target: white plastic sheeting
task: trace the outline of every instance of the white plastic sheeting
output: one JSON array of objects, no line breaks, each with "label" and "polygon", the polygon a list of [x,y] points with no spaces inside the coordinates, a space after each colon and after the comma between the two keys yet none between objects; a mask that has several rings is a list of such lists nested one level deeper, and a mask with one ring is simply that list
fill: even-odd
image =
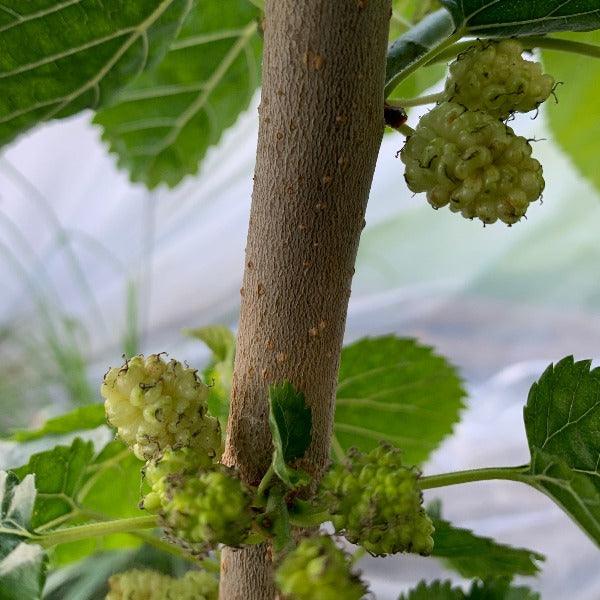
[{"label": "white plastic sheeting", "polygon": [[[403,181],[401,163],[394,157],[403,140],[399,134],[390,134],[384,139],[361,245],[348,320],[347,339],[392,332],[414,336],[433,345],[462,369],[470,389],[469,407],[455,434],[435,454],[424,470],[428,473],[482,466],[520,464],[528,458],[521,413],[528,387],[550,361],[572,353],[581,358],[600,355],[599,200],[594,190],[582,180],[550,140],[535,144],[536,155],[543,162],[547,183],[543,206],[532,206],[527,220],[509,229],[500,224],[484,228],[443,210],[434,213],[421,196],[412,198]],[[46,126],[11,146],[0,160],[0,322],[6,330],[35,331],[44,319],[39,306],[47,305],[81,322],[86,333],[84,346],[94,377],[120,360],[127,317],[125,303],[128,280],[137,286],[143,351],[168,351],[193,363],[204,359],[202,347],[180,335],[180,328],[217,322],[236,323],[252,178],[257,125],[254,108],[207,158],[198,177],[187,179],[178,189],[149,193],[116,170],[86,116]],[[443,498],[444,516],[497,539],[543,552],[548,558],[540,578],[529,583],[547,600],[600,598],[599,550],[545,497],[511,482],[490,482],[428,492],[427,498]],[[394,557],[361,562],[378,598],[391,600],[421,577],[452,576],[434,561],[411,557]],[[550,138],[542,115],[536,121],[521,117],[513,126],[526,137]],[[0,354],[11,354],[9,337],[0,342]],[[45,412],[56,412],[61,397]]]}]

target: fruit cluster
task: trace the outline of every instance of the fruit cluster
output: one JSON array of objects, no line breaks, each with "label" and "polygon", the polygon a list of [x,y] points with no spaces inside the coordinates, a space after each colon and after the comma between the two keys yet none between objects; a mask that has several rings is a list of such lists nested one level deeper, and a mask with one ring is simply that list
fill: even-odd
[{"label": "fruit cluster", "polygon": [[276,571],[275,579],[278,588],[285,597],[297,600],[336,600],[340,599],[349,600],[360,600],[367,592],[366,587],[358,576],[352,572],[352,566],[351,557],[336,545],[330,536],[317,536],[303,539],[294,550],[289,553]]},{"label": "fruit cluster", "polygon": [[105,600],[218,600],[218,582],[216,578],[204,571],[188,571],[181,579],[176,579],[167,575],[151,570],[132,570],[114,575],[109,578],[109,591]]},{"label": "fruit cluster", "polygon": [[332,468],[325,477],[321,485],[320,496],[331,514],[335,529],[353,543],[358,544],[373,555],[384,555],[402,552],[411,552],[429,556],[433,548],[433,526],[422,506],[422,494],[418,485],[418,472],[413,468],[408,468],[402,464],[400,452],[396,447],[381,444],[366,455],[356,451],[349,452],[347,461]]},{"label": "fruit cluster", "polygon": [[421,119],[399,154],[406,167],[405,177],[408,187],[414,192],[426,192],[428,202],[436,209],[445,206],[469,219],[478,218],[486,225],[500,220],[509,225],[516,223],[524,216],[530,204],[540,197],[545,186],[540,163],[533,158],[530,141],[516,134],[504,121],[516,112],[527,112],[536,108],[550,96],[554,86],[553,77],[542,73],[540,64],[522,59],[523,47],[515,40],[506,40],[499,42],[477,42],[451,64],[442,101]]}]

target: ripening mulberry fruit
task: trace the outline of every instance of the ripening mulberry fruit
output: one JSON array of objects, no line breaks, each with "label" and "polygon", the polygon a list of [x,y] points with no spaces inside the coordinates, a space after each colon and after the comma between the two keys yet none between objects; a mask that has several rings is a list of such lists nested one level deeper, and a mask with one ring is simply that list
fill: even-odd
[{"label": "ripening mulberry fruit", "polygon": [[162,515],[166,526],[176,538],[180,538],[191,543],[224,544],[235,547],[241,545],[245,540],[253,522],[253,516],[250,506],[252,498],[248,490],[234,474],[234,470],[221,466],[214,470],[201,473],[197,476],[186,478],[184,482],[166,492],[167,501],[163,505]]},{"label": "ripening mulberry fruit", "polygon": [[358,576],[352,572],[351,557],[336,545],[334,541],[328,536],[318,536],[302,540],[298,546],[288,554],[276,571],[275,580],[280,592],[287,598],[298,600],[360,600],[367,592],[367,588]]},{"label": "ripening mulberry fruit", "polygon": [[196,476],[202,471],[210,468],[215,465],[214,461],[204,453],[187,447],[174,450],[166,450],[159,458],[149,461],[143,469],[144,479],[151,489],[142,500],[141,507],[150,512],[158,512],[169,502],[169,492],[175,488],[183,485],[187,478]]},{"label": "ripening mulberry fruit", "polygon": [[109,422],[117,428],[119,436],[131,447],[138,458],[147,460],[158,457],[163,450],[171,448],[189,447],[198,452],[204,452],[210,459],[219,460],[221,453],[221,434],[218,420],[207,414],[207,401],[208,389],[197,376],[196,371],[174,360],[166,361],[159,355],[154,354],[145,358],[140,355],[129,360],[120,368],[111,368],[105,376],[101,389]]},{"label": "ripening mulberry fruit", "polygon": [[457,103],[444,102],[422,117],[413,135],[409,136],[399,156],[406,166],[405,178],[408,186],[413,192],[426,192],[428,201],[435,209],[448,205],[453,212],[459,212],[466,218],[478,218],[485,224],[493,223],[498,219],[510,225],[520,220],[525,214],[530,203],[539,198],[544,188],[541,163],[531,157],[532,149],[528,140],[515,134],[511,128],[482,111],[469,111]]},{"label": "ripening mulberry fruit", "polygon": [[189,571],[181,579],[176,579],[167,575],[151,570],[132,570],[114,575],[109,578],[109,591],[105,600],[217,600],[218,594],[218,583],[215,577],[203,571]]},{"label": "ripening mulberry fruit", "polygon": [[445,86],[446,99],[464,106],[470,110],[482,110],[498,119],[505,119],[514,112],[528,112],[535,109],[549,97],[554,87],[554,80],[552,76],[543,73],[541,64],[523,59],[522,54],[523,48],[517,40],[508,39],[499,42],[479,41],[457,57],[450,67],[450,73]]},{"label": "ripening mulberry fruit", "polygon": [[418,473],[415,469],[403,466],[399,450],[389,445],[381,445],[365,455],[352,449],[345,464],[337,464],[327,473],[321,485],[320,498],[329,509],[335,529],[352,542],[360,545],[373,555],[384,555],[407,551],[424,555],[430,554],[433,548],[433,525],[422,507],[422,494],[418,485]]}]

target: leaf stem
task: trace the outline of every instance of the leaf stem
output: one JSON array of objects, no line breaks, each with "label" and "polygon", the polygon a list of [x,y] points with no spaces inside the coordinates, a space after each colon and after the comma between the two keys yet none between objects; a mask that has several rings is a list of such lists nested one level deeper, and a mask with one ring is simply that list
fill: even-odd
[{"label": "leaf stem", "polygon": [[137,530],[152,528],[156,527],[157,521],[156,516],[142,516],[115,520],[104,522],[99,522],[59,529],[35,538],[37,543],[46,548],[59,544],[67,543],[95,537],[100,537],[116,533],[130,533]]},{"label": "leaf stem", "polygon": [[[577,41],[550,37],[536,36],[526,36],[518,38],[525,49],[540,48],[573,53],[594,58],[600,58],[600,45],[591,44]],[[468,40],[455,43],[446,48],[427,63],[430,64],[447,61],[453,58],[473,45],[477,40]]]},{"label": "leaf stem", "polygon": [[267,471],[263,477],[257,489],[257,496],[259,497],[264,496],[267,489],[275,473],[272,465],[270,465]]},{"label": "leaf stem", "polygon": [[335,455],[338,462],[344,462],[346,458],[345,453],[337,437],[334,432],[331,439],[331,443],[332,449]]},{"label": "leaf stem", "polygon": [[443,91],[438,93],[434,93],[413,98],[393,99],[388,99],[386,104],[394,108],[404,108],[436,103],[444,99],[445,95]]},{"label": "leaf stem", "polygon": [[513,467],[498,467],[474,469],[447,473],[423,477],[419,481],[420,488],[424,490],[472,482],[492,480],[509,480],[527,483],[525,475],[529,470],[529,465]]},{"label": "leaf stem", "polygon": [[437,57],[449,48],[454,46],[456,42],[463,37],[463,31],[457,31],[433,48],[426,52],[400,72],[394,75],[385,85],[385,99],[391,94],[398,85],[421,67],[435,61]]}]

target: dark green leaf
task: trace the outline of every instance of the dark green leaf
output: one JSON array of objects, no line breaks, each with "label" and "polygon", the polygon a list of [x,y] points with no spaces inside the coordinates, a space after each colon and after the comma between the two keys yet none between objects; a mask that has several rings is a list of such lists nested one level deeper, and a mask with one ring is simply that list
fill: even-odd
[{"label": "dark green leaf", "polygon": [[173,187],[185,176],[195,173],[208,148],[218,142],[224,130],[233,125],[241,112],[246,109],[259,84],[261,40],[257,32],[259,11],[246,0],[221,0],[217,2],[196,2],[180,34],[166,56],[155,69],[140,77],[97,114],[95,122],[103,127],[103,139],[109,143],[110,150],[118,155],[118,164],[129,171],[132,180],[144,182],[150,189],[164,182]]},{"label": "dark green leaf", "polygon": [[0,600],[40,600],[46,576],[47,557],[40,545],[25,543],[24,538],[31,530],[31,519],[36,496],[34,476],[27,476],[21,482],[15,474],[0,470]]},{"label": "dark green leaf", "polygon": [[430,53],[449,39],[454,32],[455,26],[449,14],[444,10],[439,10],[427,16],[419,24],[412,28],[392,43],[388,51],[386,67],[386,96],[391,93],[404,75],[408,71],[425,59]]},{"label": "dark green leaf", "polygon": [[478,536],[469,530],[455,527],[449,522],[436,517],[433,521],[435,527],[433,556],[443,559],[443,562],[466,578],[513,577],[517,575],[532,576],[537,574],[539,570],[538,561],[544,560],[544,556],[533,551],[522,548],[514,548],[510,546],[498,543],[489,538]]},{"label": "dark green leaf", "polygon": [[442,581],[435,581],[431,583],[421,581],[415,588],[406,594],[401,594],[398,600],[464,600],[465,596],[460,588],[453,588],[450,581],[440,582]]},{"label": "dark green leaf", "polygon": [[269,424],[272,436],[274,449],[273,456],[273,467],[279,478],[291,487],[301,484],[297,477],[302,478],[300,473],[289,468],[292,463],[304,455],[311,441],[312,418],[310,409],[305,401],[304,395],[296,390],[291,383],[285,382],[278,385],[272,385],[269,389]]},{"label": "dark green leaf", "polygon": [[419,345],[414,340],[385,336],[378,338],[366,338],[344,348],[342,352],[336,403],[335,424],[336,437],[344,449],[355,447],[365,452],[371,450],[381,441],[387,441],[402,449],[407,464],[421,464],[451,431],[453,426],[459,419],[465,393],[456,370],[443,358],[435,355],[431,348]]},{"label": "dark green leaf", "polygon": [[19,430],[14,432],[10,438],[18,442],[25,442],[39,439],[47,436],[56,435],[61,435],[79,431],[93,429],[106,424],[105,412],[103,404],[92,404],[77,408],[70,412],[51,419],[45,422],[43,426],[35,430]]},{"label": "dark green leaf", "polygon": [[112,94],[164,54],[189,8],[189,0],[148,0],[128,3],[123,0],[88,0],[53,2],[46,0],[4,0],[0,15],[0,145],[5,144],[37,124],[50,119],[69,116],[84,109],[103,105]]},{"label": "dark green leaf", "polygon": [[[600,136],[600,120],[596,109],[600,104],[600,89],[595,85],[590,85],[590,81],[600,81],[600,60],[582,58],[569,53],[543,49],[542,55],[546,71],[554,76],[557,81],[564,82],[556,90],[558,103],[551,101],[545,103],[553,138],[569,156],[577,168],[600,190],[600,171],[597,167],[597,149]],[[600,31],[594,33],[561,35],[561,37],[578,41],[600,44]],[[576,71],[584,65],[585,77]]]},{"label": "dark green leaf", "polygon": [[229,405],[234,362],[236,341],[233,332],[227,327],[218,325],[199,328],[184,330],[185,334],[198,339],[205,343],[212,352],[213,356],[210,362],[203,372],[203,380],[209,387],[208,405],[210,414],[219,418],[223,431],[225,431],[229,410]]},{"label": "dark green leaf", "polygon": [[429,583],[423,581],[406,595],[402,594],[398,600],[540,600],[540,595],[525,587],[517,587],[511,586],[509,581],[504,579],[492,579],[484,581],[475,581],[467,593],[463,592],[461,588],[457,587],[453,588],[450,581],[443,582],[437,581]]},{"label": "dark green leaf", "polygon": [[540,595],[526,587],[522,586],[511,586],[509,581],[505,579],[492,579],[484,581],[477,581],[473,583],[470,590],[465,597],[466,600],[540,600]]},{"label": "dark green leaf", "polygon": [[582,31],[600,28],[600,7],[597,0],[527,0],[441,0],[442,4],[450,11],[458,28],[466,27],[469,33],[482,36],[512,36],[532,34],[544,34],[556,31]]}]

